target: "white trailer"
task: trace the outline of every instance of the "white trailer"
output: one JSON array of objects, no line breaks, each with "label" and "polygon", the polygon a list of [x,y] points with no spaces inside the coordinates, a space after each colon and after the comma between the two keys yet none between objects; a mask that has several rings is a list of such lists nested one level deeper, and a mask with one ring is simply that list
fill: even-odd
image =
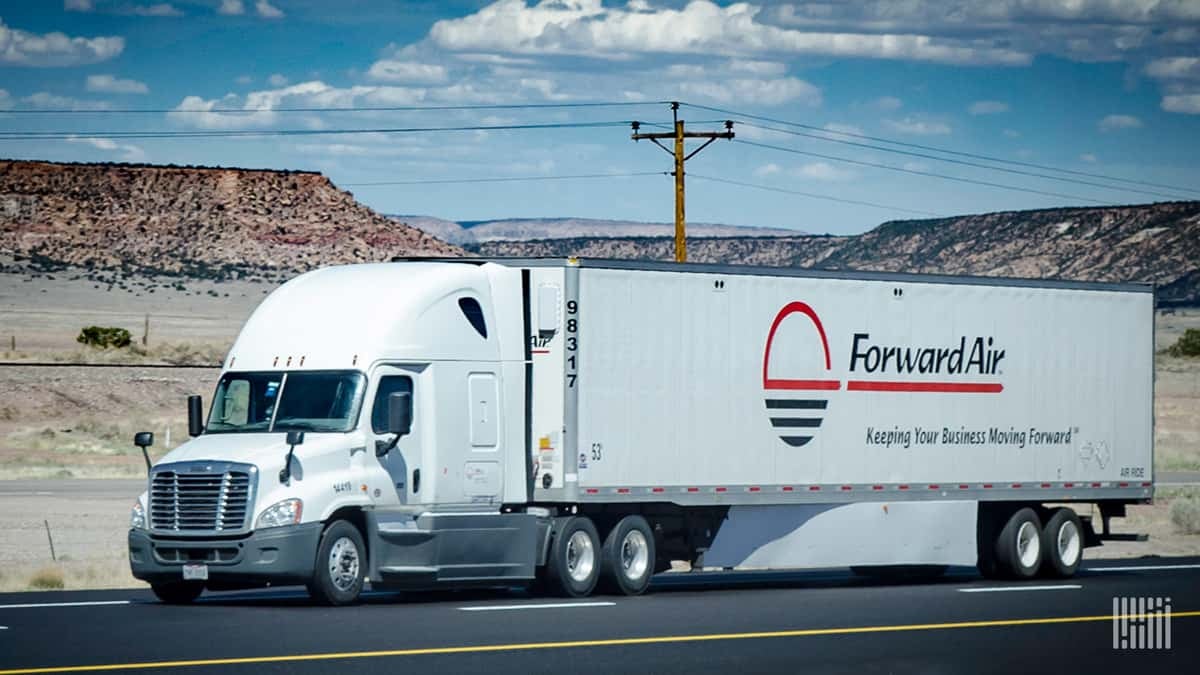
[{"label": "white trailer", "polygon": [[[551,592],[582,597],[597,587],[637,594],[674,559],[710,567],[780,568],[846,566],[862,571],[976,565],[988,576],[1072,575],[1086,547],[1109,536],[1108,519],[1153,497],[1153,287],[1146,285],[603,261],[454,259],[325,268],[300,276],[274,291],[251,316],[227,357],[205,425],[197,396],[188,401],[193,438],[151,467],[148,492],[134,506],[129,542],[132,571],[167,601],[186,602],[209,589],[303,582],[320,602],[354,602],[365,582],[390,587],[538,582]],[[1103,532],[1065,506],[1067,502],[1099,505]]]}]

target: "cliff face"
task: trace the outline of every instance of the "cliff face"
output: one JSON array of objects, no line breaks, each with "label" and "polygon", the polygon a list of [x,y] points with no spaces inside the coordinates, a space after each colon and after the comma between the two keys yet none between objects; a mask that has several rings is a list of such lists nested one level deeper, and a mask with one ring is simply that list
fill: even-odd
[{"label": "cliff face", "polygon": [[[1200,304],[1200,202],[1175,202],[1137,206],[1055,209],[996,213],[930,220],[888,222],[862,235],[843,237],[820,236],[688,238],[690,261],[765,265],[1106,281],[1141,281],[1158,283],[1161,303]],[[670,260],[674,254],[672,240],[661,238],[585,238],[520,242],[485,242],[471,248],[486,256],[515,255],[546,255]]]},{"label": "cliff face", "polygon": [[319,173],[158,166],[70,164],[0,160],[0,251],[33,259],[100,269],[109,268],[220,278],[245,275],[297,272],[328,264],[387,260],[396,255],[462,255],[462,250],[418,230],[387,219],[355,201],[351,194],[337,188]]}]

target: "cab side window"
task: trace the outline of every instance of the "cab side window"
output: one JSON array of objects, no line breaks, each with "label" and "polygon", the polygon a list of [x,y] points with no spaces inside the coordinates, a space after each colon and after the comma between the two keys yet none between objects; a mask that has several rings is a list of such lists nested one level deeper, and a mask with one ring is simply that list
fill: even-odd
[{"label": "cab side window", "polygon": [[393,393],[407,393],[412,394],[413,388],[412,380],[409,376],[392,375],[381,378],[373,402],[371,419],[372,431],[377,434],[387,433],[387,406],[388,397]]}]

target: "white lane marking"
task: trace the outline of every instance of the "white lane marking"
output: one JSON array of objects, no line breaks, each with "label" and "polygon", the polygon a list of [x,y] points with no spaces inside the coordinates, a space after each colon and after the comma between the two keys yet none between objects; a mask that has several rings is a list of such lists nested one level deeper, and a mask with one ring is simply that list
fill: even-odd
[{"label": "white lane marking", "polygon": [[956,589],[960,592],[970,593],[991,592],[1035,591],[1056,590],[1074,590],[1081,589],[1082,585],[1070,584],[1061,584],[1057,585],[1027,586],[1016,585],[1012,586],[972,588],[964,588]]},{"label": "white lane marking", "polygon": [[0,626],[0,630],[6,630],[9,628],[6,626]]},{"label": "white lane marking", "polygon": [[38,603],[20,604],[0,605],[0,609],[44,608],[53,607],[67,607],[96,606],[129,605],[133,601],[127,600],[120,600],[116,601],[67,602],[53,603]]},{"label": "white lane marking", "polygon": [[578,602],[535,604],[496,605],[474,606],[460,607],[458,609],[462,611],[489,611],[512,610],[535,609],[570,608],[589,607],[595,607],[614,606],[616,602],[600,601],[594,602]]},{"label": "white lane marking", "polygon": [[1139,566],[1109,567],[1098,567],[1094,568],[1090,567],[1084,568],[1085,571],[1096,572],[1146,571],[1168,570],[1189,569],[1200,569],[1200,564],[1182,564],[1180,565],[1161,565]]}]

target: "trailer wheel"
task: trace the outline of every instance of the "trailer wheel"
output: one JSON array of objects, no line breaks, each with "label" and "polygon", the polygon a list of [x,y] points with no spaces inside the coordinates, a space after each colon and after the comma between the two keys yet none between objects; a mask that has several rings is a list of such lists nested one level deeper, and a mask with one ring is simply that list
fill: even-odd
[{"label": "trailer wheel", "polygon": [[1041,536],[1041,544],[1047,564],[1043,570],[1046,575],[1063,578],[1073,577],[1079,566],[1082,558],[1083,540],[1081,520],[1071,508],[1062,507],[1055,510],[1043,528]]},{"label": "trailer wheel", "polygon": [[586,597],[595,589],[599,576],[601,559],[599,536],[595,526],[589,518],[582,516],[572,516],[565,519],[555,536],[545,570],[546,590],[551,593],[568,597]]},{"label": "trailer wheel", "polygon": [[639,515],[630,515],[621,519],[606,537],[602,552],[601,577],[600,582],[605,591],[638,596],[645,591],[654,572],[656,553],[653,533],[645,518]]},{"label": "trailer wheel", "polygon": [[1006,576],[1017,579],[1029,579],[1037,574],[1042,563],[1043,553],[1041,542],[1041,522],[1034,510],[1028,507],[1017,510],[1010,518],[1000,532],[995,545],[996,561]]},{"label": "trailer wheel", "polygon": [[180,581],[174,582],[152,583],[151,588],[156,597],[163,603],[176,605],[189,604],[198,598],[204,590],[203,582]]},{"label": "trailer wheel", "polygon": [[357,600],[363,587],[366,562],[364,555],[365,548],[362,537],[357,528],[347,521],[337,520],[328,526],[322,535],[318,549],[313,579],[307,584],[308,593],[316,603],[337,606],[351,604]]}]

